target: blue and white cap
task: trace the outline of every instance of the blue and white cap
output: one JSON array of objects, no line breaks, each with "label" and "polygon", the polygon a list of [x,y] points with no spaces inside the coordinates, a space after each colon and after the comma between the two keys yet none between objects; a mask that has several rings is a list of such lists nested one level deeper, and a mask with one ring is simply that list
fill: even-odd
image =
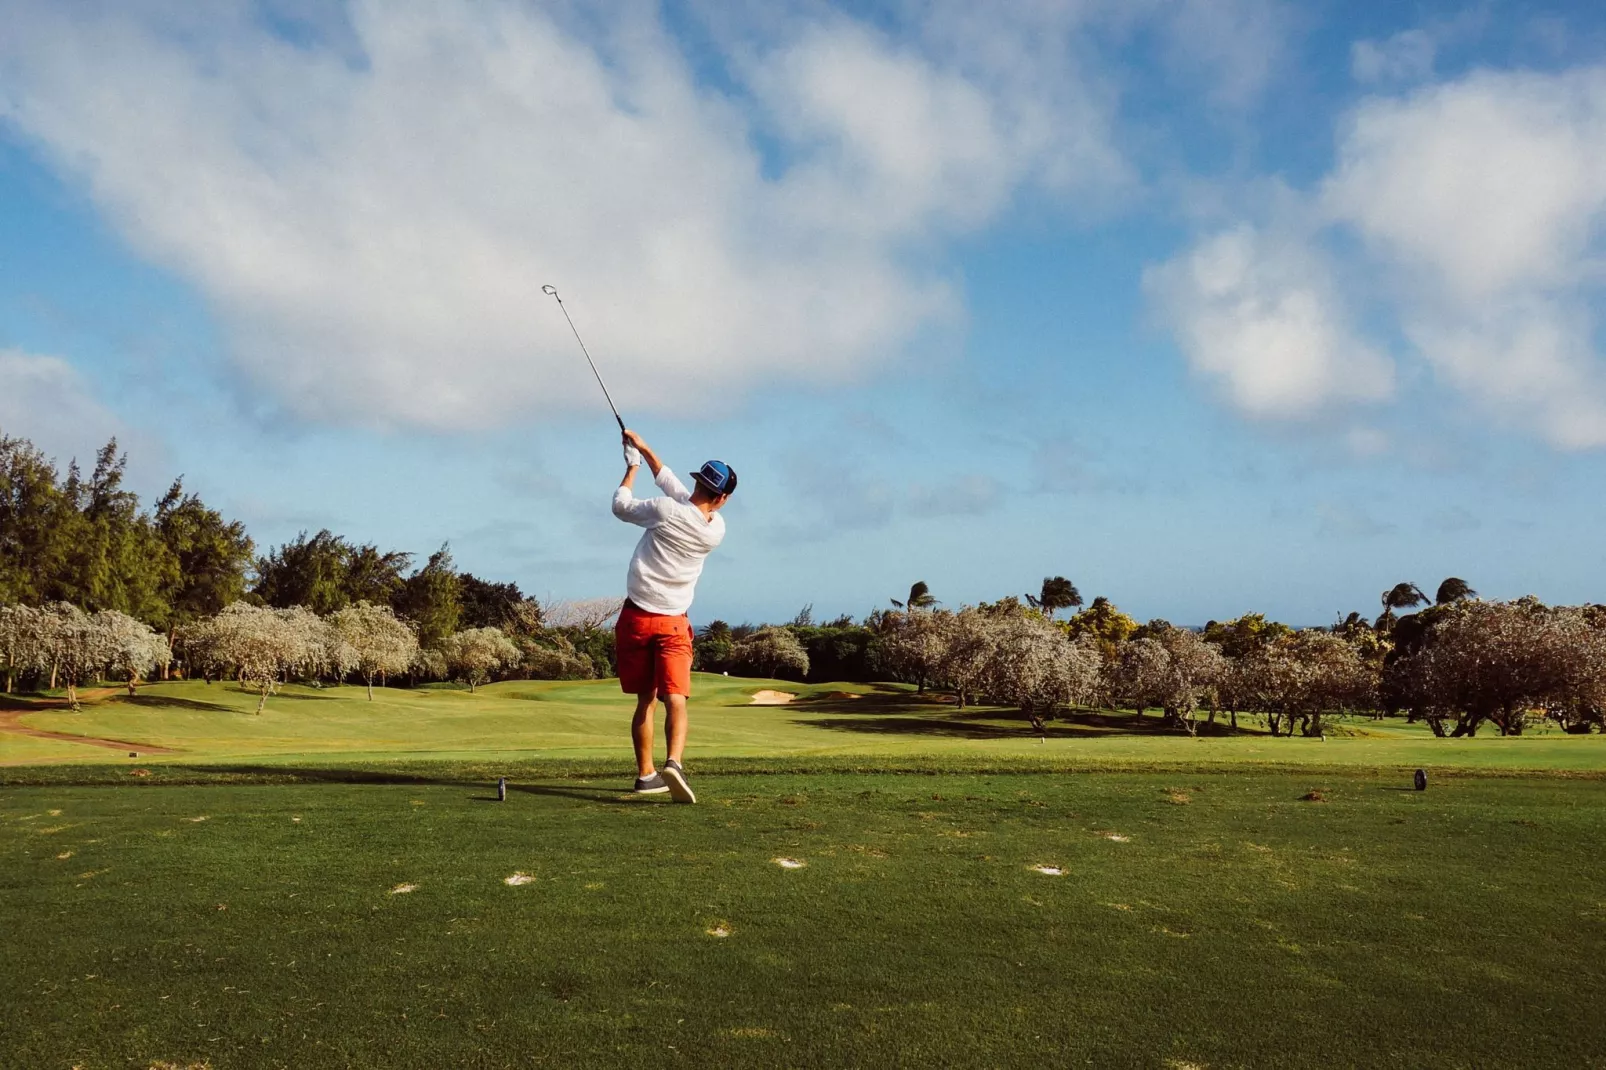
[{"label": "blue and white cap", "polygon": [[693,476],[695,481],[709,491],[717,495],[728,495],[734,493],[737,485],[737,474],[730,466],[720,460],[709,460]]}]

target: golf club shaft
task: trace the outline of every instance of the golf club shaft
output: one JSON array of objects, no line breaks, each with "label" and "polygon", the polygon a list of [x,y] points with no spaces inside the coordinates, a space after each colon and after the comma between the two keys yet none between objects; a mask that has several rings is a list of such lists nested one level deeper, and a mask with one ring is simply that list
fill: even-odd
[{"label": "golf club shaft", "polygon": [[569,315],[555,286],[547,285],[542,289],[556,300],[579,344],[602,390],[622,433],[627,429],[617,409],[594,361],[590,356],[583,340]]}]

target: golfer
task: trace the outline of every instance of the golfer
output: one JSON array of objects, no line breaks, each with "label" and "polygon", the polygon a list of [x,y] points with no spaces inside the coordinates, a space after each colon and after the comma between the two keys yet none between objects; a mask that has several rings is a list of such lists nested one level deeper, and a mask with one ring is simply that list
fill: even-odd
[{"label": "golfer", "polygon": [[[694,476],[695,490],[690,491],[634,431],[624,431],[624,448],[627,470],[612,502],[615,517],[646,529],[634,550],[627,577],[627,597],[616,626],[616,652],[622,691],[637,696],[632,731],[637,767],[636,794],[671,793],[676,803],[696,802],[681,762],[688,732],[687,702],[690,690],[693,643],[688,613],[706,556],[721,543],[726,530],[720,512],[737,486],[737,473],[722,461],[710,460]],[[653,759],[653,709],[660,698],[666,707],[667,760],[661,773],[655,770]],[[663,497],[635,499],[631,489],[644,458]]]}]

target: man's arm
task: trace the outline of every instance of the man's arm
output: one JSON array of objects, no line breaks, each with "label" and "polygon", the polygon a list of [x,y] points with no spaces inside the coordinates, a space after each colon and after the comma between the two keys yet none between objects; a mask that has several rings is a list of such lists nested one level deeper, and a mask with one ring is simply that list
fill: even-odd
[{"label": "man's arm", "polygon": [[658,518],[657,510],[652,499],[636,499],[633,494],[633,484],[639,468],[637,464],[629,464],[623,478],[614,495],[612,509],[615,516],[624,521],[644,526],[648,525]]}]

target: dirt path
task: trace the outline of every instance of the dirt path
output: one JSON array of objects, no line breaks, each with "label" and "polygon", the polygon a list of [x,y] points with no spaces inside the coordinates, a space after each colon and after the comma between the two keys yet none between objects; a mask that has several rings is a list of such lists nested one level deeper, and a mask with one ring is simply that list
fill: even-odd
[{"label": "dirt path", "polygon": [[[26,706],[14,706],[0,710],[0,732],[79,743],[123,751],[137,750],[141,755],[176,753],[170,749],[142,743],[85,736],[32,728],[21,723],[21,718],[31,713],[70,708],[71,704],[63,698],[34,700]],[[117,693],[123,689],[113,688],[83,689],[78,692],[80,703],[98,701]]]}]

